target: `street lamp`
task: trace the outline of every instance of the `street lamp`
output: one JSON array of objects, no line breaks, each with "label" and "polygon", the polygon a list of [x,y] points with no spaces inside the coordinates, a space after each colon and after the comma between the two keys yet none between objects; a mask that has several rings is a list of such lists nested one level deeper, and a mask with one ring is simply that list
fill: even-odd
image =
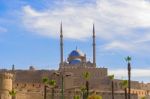
[{"label": "street lamp", "polygon": [[55,75],[60,76],[61,76],[61,99],[64,99],[64,77],[68,77],[72,75],[70,74],[66,74],[62,72],[54,72]]}]

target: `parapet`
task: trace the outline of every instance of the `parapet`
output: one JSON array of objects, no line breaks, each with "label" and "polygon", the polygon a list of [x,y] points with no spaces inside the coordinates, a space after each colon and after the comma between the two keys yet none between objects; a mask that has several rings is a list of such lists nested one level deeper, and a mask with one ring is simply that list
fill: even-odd
[{"label": "parapet", "polygon": [[12,73],[4,72],[5,73],[0,73],[0,78],[5,79],[12,79],[13,78],[13,74]]}]

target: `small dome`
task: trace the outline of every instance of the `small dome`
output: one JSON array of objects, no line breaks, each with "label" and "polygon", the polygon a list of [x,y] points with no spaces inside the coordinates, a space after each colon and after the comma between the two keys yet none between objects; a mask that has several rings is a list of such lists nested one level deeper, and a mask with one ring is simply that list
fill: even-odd
[{"label": "small dome", "polygon": [[73,57],[84,56],[84,55],[81,51],[77,50],[73,50],[69,55],[69,57]]},{"label": "small dome", "polygon": [[35,69],[35,67],[33,66],[31,66],[30,65],[29,70],[34,71]]},{"label": "small dome", "polygon": [[77,59],[79,58],[75,59],[74,59],[69,62],[69,64],[74,64],[72,65],[77,64],[81,63],[81,59]]}]

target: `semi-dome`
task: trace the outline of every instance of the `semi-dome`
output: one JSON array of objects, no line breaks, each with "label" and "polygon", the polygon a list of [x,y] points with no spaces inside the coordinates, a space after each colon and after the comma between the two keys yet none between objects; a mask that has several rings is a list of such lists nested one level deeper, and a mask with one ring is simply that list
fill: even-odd
[{"label": "semi-dome", "polygon": [[84,56],[84,54],[79,50],[73,50],[69,55],[69,57],[73,57]]}]

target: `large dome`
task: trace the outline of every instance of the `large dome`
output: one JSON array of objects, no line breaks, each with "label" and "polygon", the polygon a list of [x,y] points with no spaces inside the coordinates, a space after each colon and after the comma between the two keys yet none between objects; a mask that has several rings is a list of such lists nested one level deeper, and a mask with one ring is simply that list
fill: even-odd
[{"label": "large dome", "polygon": [[69,55],[69,57],[75,57],[84,56],[84,54],[79,50],[73,50]]},{"label": "large dome", "polygon": [[84,53],[83,53],[79,50],[75,49],[77,50],[73,50],[69,55],[68,60],[69,64],[74,64],[72,65],[81,63],[86,60],[84,59],[86,58]]}]

